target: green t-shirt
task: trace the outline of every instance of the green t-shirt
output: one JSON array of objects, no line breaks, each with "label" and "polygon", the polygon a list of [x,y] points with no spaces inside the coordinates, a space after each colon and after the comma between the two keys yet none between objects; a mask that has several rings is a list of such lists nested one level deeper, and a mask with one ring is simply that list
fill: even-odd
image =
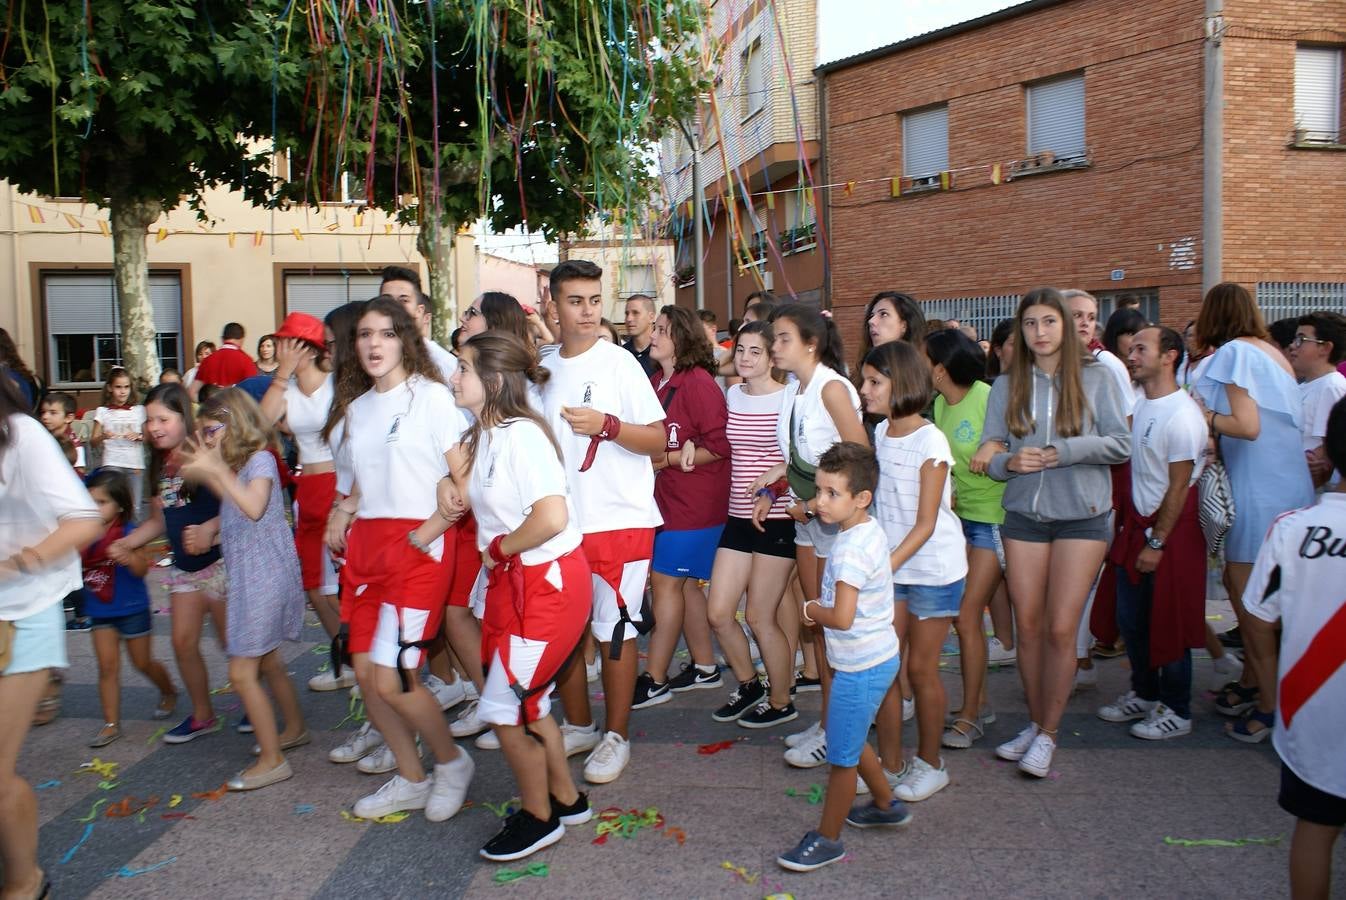
[{"label": "green t-shirt", "polygon": [[955,511],[961,518],[981,523],[1001,524],[1004,520],[1003,496],[1005,485],[986,476],[972,473],[968,467],[970,461],[980,446],[991,386],[978,380],[958,404],[950,406],[940,394],[934,400],[934,423],[947,437],[954,458],[953,477],[955,493]]}]

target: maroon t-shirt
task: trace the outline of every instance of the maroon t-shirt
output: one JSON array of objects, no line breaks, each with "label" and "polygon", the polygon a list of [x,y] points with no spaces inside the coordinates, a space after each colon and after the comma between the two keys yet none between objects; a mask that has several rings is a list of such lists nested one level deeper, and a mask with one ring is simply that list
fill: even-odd
[{"label": "maroon t-shirt", "polygon": [[225,343],[198,366],[195,380],[202,383],[226,387],[232,386],[259,373],[252,359],[241,348]]},{"label": "maroon t-shirt", "polygon": [[691,472],[683,472],[673,455],[670,466],[657,472],[654,495],[667,530],[694,530],[724,525],[727,518],[730,481],[730,448],[725,432],[728,416],[724,394],[710,375],[700,367],[677,372],[661,387],[662,369],[650,377],[665,412],[666,450],[677,450],[690,440],[700,449],[706,449],[721,458],[708,464],[696,466]]}]

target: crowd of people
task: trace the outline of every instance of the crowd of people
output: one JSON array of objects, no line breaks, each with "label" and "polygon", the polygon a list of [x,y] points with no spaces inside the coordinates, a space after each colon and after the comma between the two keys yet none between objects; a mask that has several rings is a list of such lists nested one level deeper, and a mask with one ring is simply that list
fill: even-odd
[{"label": "crowd of people", "polygon": [[[1029,777],[1046,778],[1061,747],[1060,722],[1072,692],[1096,685],[1093,656],[1128,656],[1130,690],[1096,711],[1143,741],[1177,739],[1192,732],[1193,648],[1211,651],[1229,736],[1250,743],[1273,737],[1283,762],[1280,803],[1298,819],[1291,859],[1295,889],[1326,891],[1332,844],[1346,819],[1346,755],[1330,752],[1346,700],[1346,673],[1323,644],[1344,639],[1331,581],[1346,575],[1334,514],[1346,462],[1345,317],[1325,311],[1302,316],[1279,344],[1246,289],[1225,283],[1210,290],[1185,336],[1124,307],[1099,328],[1096,299],[1081,290],[1033,289],[985,343],[960,323],[927,321],[912,296],[882,291],[868,304],[853,355],[829,312],[755,293],[722,343],[715,319],[638,295],[626,301],[624,344],[607,319],[599,267],[569,260],[553,269],[545,315],[501,293],[474,300],[447,351],[429,338],[430,305],[413,270],[387,269],[380,297],[335,308],[323,321],[295,312],[248,357],[235,324],[185,379],[168,378],[138,399],[128,372],[110,372],[87,448],[72,438],[74,397],[37,391],[12,365],[0,381],[0,705],[8,722],[28,722],[66,659],[61,600],[74,591],[97,653],[103,721],[91,747],[120,739],[120,646],[160,694],[154,717],[173,717],[181,691],[152,653],[147,574],[164,539],[175,665],[190,709],[162,740],[182,744],[220,730],[199,642],[209,617],[257,745],[229,789],[255,791],[294,776],[287,752],[310,742],[300,699],[279,654],[312,609],[331,640],[331,665],[307,684],[313,692],[354,691],[368,716],[328,758],[390,779],[352,804],[364,819],[415,809],[440,822],[461,809],[475,771],[463,740],[505,754],[522,803],[479,853],[489,861],[516,861],[554,843],[594,814],[566,759],[584,753],[584,783],[618,780],[633,755],[631,716],[694,689],[724,692],[713,720],[766,730],[799,720],[798,693],[819,692],[821,717],[785,739],[787,765],[831,767],[819,824],[777,859],[782,868],[808,872],[843,858],[843,827],[902,827],[916,804],[954,785],[959,751],[976,747],[996,714],[986,701],[987,664],[1018,666],[1029,718],[995,753]],[[0,736],[0,808],[7,889],[40,888],[33,793],[13,771],[26,726]],[[1212,556],[1237,614],[1239,640],[1210,631],[1204,608]],[[959,646],[961,691],[951,703],[938,664],[951,628]],[[596,721],[587,683],[602,678],[604,715]],[[903,752],[903,721],[914,720],[914,753]],[[690,660],[671,672],[680,643]]]}]

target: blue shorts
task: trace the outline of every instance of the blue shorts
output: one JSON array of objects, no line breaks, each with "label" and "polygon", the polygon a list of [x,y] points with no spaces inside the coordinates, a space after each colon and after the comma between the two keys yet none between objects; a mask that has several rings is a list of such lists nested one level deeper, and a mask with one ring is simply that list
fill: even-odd
[{"label": "blue shorts", "polygon": [[123,638],[131,638],[145,636],[152,633],[152,623],[149,608],[137,612],[125,615],[102,618],[96,617],[91,617],[91,629],[95,630],[103,628],[115,628]]},{"label": "blue shorts", "polygon": [[978,522],[965,519],[960,519],[965,539],[968,545],[975,548],[995,551],[999,563],[1003,571],[1005,565],[1004,551],[1000,531],[1000,526],[995,524]]},{"label": "blue shorts", "polygon": [[38,612],[14,621],[13,650],[10,662],[0,675],[16,675],[53,668],[63,668],[67,667],[65,619],[63,604],[57,600]]},{"label": "blue shorts", "polygon": [[894,602],[906,601],[908,613],[922,620],[941,617],[955,617],[959,614],[965,583],[965,578],[943,586],[894,584]]},{"label": "blue shorts", "polygon": [[654,572],[675,577],[690,577],[704,580],[710,578],[716,552],[724,526],[720,525],[707,528],[686,530],[660,530],[655,535],[651,567]]},{"label": "blue shorts", "polygon": [[825,731],[827,742],[827,762],[833,766],[846,767],[857,767],[870,728],[874,721],[881,702],[896,678],[900,663],[900,656],[896,653],[892,658],[867,669],[854,672],[836,671],[833,676],[831,692],[829,696]]}]

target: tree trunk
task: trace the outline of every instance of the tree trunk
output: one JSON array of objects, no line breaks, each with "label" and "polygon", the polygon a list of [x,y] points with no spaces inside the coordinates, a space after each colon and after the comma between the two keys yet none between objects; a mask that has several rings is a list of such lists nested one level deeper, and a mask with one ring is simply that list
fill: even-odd
[{"label": "tree trunk", "polygon": [[433,340],[448,348],[450,334],[457,325],[458,315],[456,293],[456,259],[455,255],[457,223],[428,221],[422,224],[417,239],[418,249],[425,260],[429,271],[428,295],[431,299]]},{"label": "tree trunk", "polygon": [[141,200],[113,196],[110,202],[110,226],[113,242],[114,270],[120,313],[122,359],[132,378],[137,394],[142,395],[157,383],[161,371],[148,278],[147,229],[162,213],[162,204],[156,200]]}]

